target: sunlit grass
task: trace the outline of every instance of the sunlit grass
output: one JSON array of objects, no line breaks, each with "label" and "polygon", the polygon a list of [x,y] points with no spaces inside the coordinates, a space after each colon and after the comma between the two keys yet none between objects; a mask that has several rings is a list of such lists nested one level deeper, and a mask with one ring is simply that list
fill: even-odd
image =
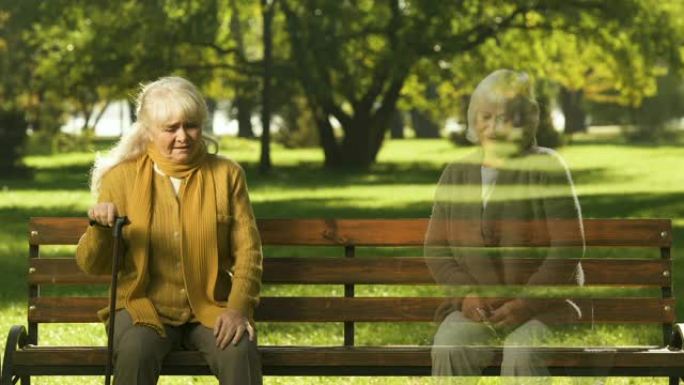
[{"label": "sunlit grass", "polygon": [[[223,139],[220,153],[236,160],[246,169],[251,197],[257,217],[391,218],[426,218],[430,213],[435,185],[444,166],[468,153],[472,148],[457,148],[445,140],[408,140],[387,142],[380,153],[376,164],[367,172],[348,170],[331,171],[322,168],[323,155],[319,148],[287,150],[277,145],[273,146],[273,170],[268,176],[258,173],[259,142],[231,138]],[[676,145],[658,147],[613,145],[581,140],[560,150],[572,170],[585,217],[648,217],[673,218],[675,226],[675,258],[684,243],[684,172],[684,150]],[[26,323],[26,222],[29,216],[82,216],[93,201],[87,186],[88,172],[95,155],[86,153],[26,157],[26,163],[36,169],[33,180],[0,180],[0,258],[4,267],[0,272],[0,331],[7,332],[11,325]],[[341,325],[275,325],[263,324],[260,344],[341,344]],[[429,345],[436,324],[403,325],[399,324],[375,325],[357,324],[357,342],[368,345],[385,343]],[[622,345],[640,343],[657,343],[660,330],[629,327],[597,327],[592,329],[566,332],[561,338],[578,345],[587,344]],[[93,325],[41,325],[41,344],[104,345],[104,327]],[[266,384],[434,384],[431,378],[375,378],[267,377]],[[265,287],[264,295],[342,295],[342,287],[328,285],[313,287]],[[434,287],[374,287],[361,286],[357,288],[358,295],[434,295]],[[91,384],[102,383],[98,377],[68,377],[42,378],[35,378],[33,384]],[[288,250],[266,248],[266,255],[341,255],[342,249]],[[213,378],[163,377],[159,384],[217,383]],[[637,384],[668,383],[665,379],[610,378],[606,384]],[[381,251],[385,254],[420,256],[420,249]],[[675,260],[675,289],[684,283],[684,274]],[[69,248],[53,248],[45,252],[52,255],[68,253]],[[591,383],[559,378],[553,381],[558,384]],[[374,255],[380,250],[359,250],[359,255]],[[482,380],[481,384],[499,384],[499,378]],[[680,318],[684,315],[681,300],[678,306]],[[4,350],[4,337],[0,346]]]}]

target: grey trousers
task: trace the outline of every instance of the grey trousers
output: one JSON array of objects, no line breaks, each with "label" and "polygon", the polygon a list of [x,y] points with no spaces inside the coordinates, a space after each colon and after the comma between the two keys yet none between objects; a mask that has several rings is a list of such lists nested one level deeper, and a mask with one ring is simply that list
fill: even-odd
[{"label": "grey trousers", "polygon": [[[478,375],[492,361],[493,355],[474,351],[469,346],[477,345],[481,346],[496,345],[498,338],[492,330],[482,323],[469,320],[458,311],[449,314],[440,325],[434,337],[434,342],[431,350],[432,360],[432,374],[441,378],[443,383],[452,384],[476,384],[479,379]],[[550,329],[540,321],[532,319],[518,327],[502,338],[504,347],[501,370],[502,380],[505,384],[545,384],[549,380],[540,377],[549,375],[548,369],[540,365],[540,357],[534,354],[532,350],[520,347],[531,347],[537,345],[550,335]],[[505,348],[515,346],[515,350]]]},{"label": "grey trousers", "polygon": [[165,326],[167,337],[163,338],[149,327],[133,325],[129,313],[125,310],[118,310],[115,316],[114,351],[114,379],[116,384],[125,385],[152,385],[157,383],[163,359],[171,350],[186,349],[199,350],[206,360],[212,373],[217,377],[221,385],[262,385],[261,364],[256,341],[250,341],[246,332],[237,345],[230,345],[223,350],[217,347],[212,330],[198,323],[185,324],[177,327]]}]

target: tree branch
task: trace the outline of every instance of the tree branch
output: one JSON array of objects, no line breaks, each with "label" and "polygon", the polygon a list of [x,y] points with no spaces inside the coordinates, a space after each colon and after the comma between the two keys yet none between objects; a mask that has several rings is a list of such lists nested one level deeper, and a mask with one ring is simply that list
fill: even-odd
[{"label": "tree branch", "polygon": [[381,59],[377,66],[372,77],[372,81],[370,86],[362,98],[359,100],[358,105],[361,110],[370,111],[375,103],[376,99],[381,93],[391,71],[390,69],[396,62],[392,60],[403,56],[399,46],[398,32],[402,25],[401,15],[399,9],[398,0],[389,0],[389,3],[392,15],[385,29],[385,33],[389,41],[389,46],[388,55]]},{"label": "tree branch", "polygon": [[[300,82],[309,96],[314,105],[320,106],[326,114],[334,116],[343,126],[348,125],[352,118],[339,107],[335,104],[332,95],[332,88],[329,80],[325,74],[325,68],[321,68],[321,63],[310,57],[309,51],[305,49],[299,35],[301,28],[299,18],[290,7],[287,1],[283,0],[280,3],[286,17],[291,44],[293,48],[295,59],[297,62],[297,73],[299,74]],[[317,77],[311,69],[316,69]]]},{"label": "tree branch", "polygon": [[220,55],[233,55],[240,56],[240,52],[238,48],[225,48],[221,46],[214,42],[207,42],[189,41],[188,44],[194,46],[210,48]]}]

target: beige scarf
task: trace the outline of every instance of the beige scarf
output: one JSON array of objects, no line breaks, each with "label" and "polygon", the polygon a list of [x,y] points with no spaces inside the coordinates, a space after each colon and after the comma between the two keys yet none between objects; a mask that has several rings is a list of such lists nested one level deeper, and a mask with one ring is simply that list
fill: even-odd
[{"label": "beige scarf", "polygon": [[[154,144],[149,145],[147,153],[138,160],[133,195],[128,205],[131,222],[129,229],[130,253],[134,267],[138,275],[130,290],[126,294],[125,305],[135,324],[144,325],[154,328],[161,335],[166,335],[153,304],[145,295],[149,279],[149,270],[148,266],[150,237],[149,231],[152,217],[154,163],[166,174],[173,177],[185,179],[185,185],[181,189],[179,197],[182,232],[181,253],[188,290],[188,296],[191,307],[199,302],[212,301],[199,288],[208,284],[213,288],[213,282],[206,282],[207,277],[216,277],[218,269],[218,256],[216,222],[216,200],[214,179],[207,161],[207,150],[203,142],[199,141],[194,147],[187,162],[181,163],[173,162],[159,152]],[[203,282],[203,285],[192,284]]]}]

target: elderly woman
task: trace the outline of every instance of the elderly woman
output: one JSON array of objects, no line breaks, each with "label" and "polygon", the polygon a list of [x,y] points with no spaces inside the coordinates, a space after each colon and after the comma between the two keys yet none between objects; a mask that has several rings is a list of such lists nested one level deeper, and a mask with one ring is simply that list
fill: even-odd
[{"label": "elderly woman", "polygon": [[98,159],[92,171],[91,189],[98,197],[97,203],[88,210],[88,217],[104,226],[90,226],[79,242],[76,255],[79,266],[88,273],[103,274],[111,270],[112,237],[109,229],[116,216],[128,216],[131,224],[124,229],[125,255],[119,277],[116,314],[112,315],[105,308],[98,313],[101,319],[115,322],[114,349],[114,373],[117,384],[156,384],[164,357],[171,350],[184,348],[200,350],[220,384],[262,384],[260,359],[257,351],[253,315],[260,291],[262,254],[260,240],[249,198],[243,170],[233,161],[209,153],[201,132],[208,119],[206,102],[193,84],[179,77],[166,77],[144,86],[137,99],[137,121],[105,158]]},{"label": "elderly woman", "polygon": [[[425,250],[428,265],[436,281],[450,290],[459,290],[437,310],[436,318],[440,323],[432,348],[433,374],[437,376],[472,376],[459,379],[462,383],[477,382],[476,376],[490,363],[492,356],[467,347],[502,342],[504,347],[518,345],[516,349],[504,350],[501,374],[511,380],[515,376],[547,376],[548,372],[534,352],[519,346],[533,346],[543,341],[550,334],[547,324],[550,319],[576,319],[582,316],[580,308],[572,302],[563,300],[529,301],[525,299],[524,286],[563,281],[569,284],[581,284],[583,280],[581,267],[561,263],[563,258],[580,258],[585,250],[580,208],[568,169],[558,154],[551,150],[536,146],[535,136],[539,118],[539,109],[533,94],[531,81],[526,74],[507,70],[498,70],[486,77],[473,92],[468,110],[469,139],[481,145],[475,153],[447,166],[440,179],[436,192],[432,215],[426,235]],[[531,238],[548,242],[536,256],[531,249],[491,247],[525,243]],[[467,285],[482,287],[488,285],[505,287],[506,300],[489,298],[501,294],[479,291],[462,292]],[[513,263],[511,257],[535,257],[533,269]],[[573,248],[560,247],[561,238],[573,237],[581,246]],[[442,377],[452,383],[458,379]]]}]

